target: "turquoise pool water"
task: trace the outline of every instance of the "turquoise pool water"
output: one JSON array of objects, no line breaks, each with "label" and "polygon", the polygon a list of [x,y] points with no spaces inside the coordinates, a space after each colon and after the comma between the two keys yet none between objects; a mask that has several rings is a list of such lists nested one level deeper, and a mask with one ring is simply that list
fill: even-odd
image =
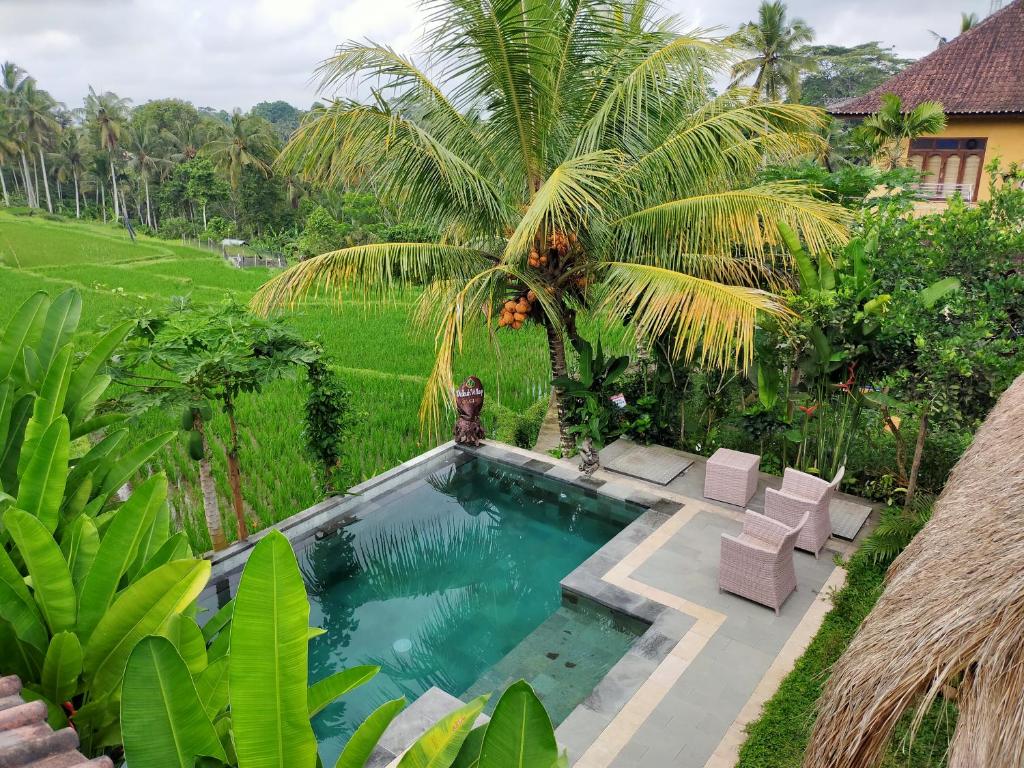
[{"label": "turquoise pool water", "polygon": [[558,582],[636,517],[639,508],[589,497],[567,485],[480,459],[445,468],[373,502],[363,518],[308,546],[298,555],[311,599],[311,621],[328,632],[310,643],[311,680],[357,664],[377,664],[383,669],[375,679],[325,710],[314,721],[324,765],[332,765],[355,727],[381,703],[403,695],[411,701],[434,685],[461,698],[501,689],[516,678],[531,681],[556,723],[565,718],[628,649],[643,626],[593,606],[563,604]]}]

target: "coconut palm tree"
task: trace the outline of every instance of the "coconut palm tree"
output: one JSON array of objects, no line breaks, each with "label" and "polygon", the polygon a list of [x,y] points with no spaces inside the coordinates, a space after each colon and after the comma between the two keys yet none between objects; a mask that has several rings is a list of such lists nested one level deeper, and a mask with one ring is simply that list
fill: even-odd
[{"label": "coconut palm tree", "polygon": [[87,170],[87,157],[89,150],[88,146],[82,134],[72,126],[64,130],[60,135],[56,151],[51,155],[56,166],[57,178],[62,183],[73,182],[75,200],[76,218],[81,218],[81,212],[80,201],[82,192],[80,183]]},{"label": "coconut palm tree", "polygon": [[34,148],[39,158],[48,211],[52,213],[53,209],[48,180],[48,174],[44,152],[58,129],[58,125],[54,113],[57,104],[47,91],[38,88],[34,79],[28,76],[20,85],[17,106],[17,125],[27,149]]},{"label": "coconut palm tree", "polygon": [[135,126],[128,131],[126,146],[129,159],[129,166],[142,182],[145,196],[146,216],[146,222],[150,227],[154,226],[151,207],[149,180],[152,174],[170,163],[167,159],[156,156],[158,146],[156,141],[157,135],[149,124],[143,127]]},{"label": "coconut palm tree", "polygon": [[18,154],[21,160],[23,184],[28,206],[39,207],[26,157],[26,139],[21,119],[21,110],[25,91],[31,79],[23,69],[13,62],[5,61],[0,67],[0,93],[12,127],[12,139],[16,142]]},{"label": "coconut palm tree", "polygon": [[5,206],[10,207],[10,199],[3,166],[18,153],[18,146],[15,136],[14,126],[7,108],[0,102],[0,184]]},{"label": "coconut palm tree", "polygon": [[240,181],[243,168],[250,166],[266,176],[270,174],[270,162],[275,154],[276,144],[276,137],[271,126],[267,121],[257,117],[243,115],[237,108],[232,114],[230,125],[217,136],[208,142],[206,149],[213,161],[228,174],[232,188],[237,191]]},{"label": "coconut palm tree", "polygon": [[923,102],[912,109],[905,109],[900,98],[893,93],[881,95],[882,105],[878,112],[865,119],[857,130],[876,150],[876,154],[883,166],[890,168],[902,166],[911,140],[919,136],[940,133],[946,126],[946,116],[940,103],[932,101]]},{"label": "coconut palm tree", "polygon": [[85,100],[86,118],[95,130],[97,135],[99,148],[107,152],[110,163],[110,174],[113,196],[115,221],[119,220],[120,207],[118,197],[115,159],[126,120],[130,100],[108,91],[99,94],[89,85],[89,92]]},{"label": "coconut palm tree", "polygon": [[173,130],[161,129],[160,137],[172,147],[167,159],[177,163],[186,162],[193,159],[205,146],[211,135],[210,121],[201,118],[198,122],[187,121],[175,126]]},{"label": "coconut palm tree", "polygon": [[[974,12],[961,12],[960,29],[958,34],[962,34],[976,26],[981,20],[978,14]],[[937,42],[937,47],[941,47],[950,41],[948,38],[932,30],[928,31]]]},{"label": "coconut palm tree", "polygon": [[744,24],[737,33],[735,42],[743,50],[749,52],[750,56],[735,63],[732,69],[733,87],[754,76],[753,89],[764,95],[766,99],[774,101],[781,100],[784,94],[789,101],[799,101],[801,74],[817,69],[813,59],[801,53],[801,47],[814,39],[814,31],[801,19],[787,19],[787,7],[781,0],[765,1],[759,7],[757,21]]},{"label": "coconut palm tree", "polygon": [[[454,390],[452,363],[469,325],[499,325],[511,332],[532,321],[546,330],[552,375],[566,376],[566,339],[575,338],[578,313],[628,321],[638,338],[675,331],[674,354],[725,366],[748,361],[758,313],[786,314],[778,298],[764,290],[776,259],[776,220],[793,224],[819,251],[845,238],[845,212],[820,201],[799,183],[753,183],[763,162],[781,161],[822,149],[823,112],[807,106],[762,102],[744,88],[707,99],[713,69],[724,65],[730,52],[722,43],[698,33],[679,35],[675,20],[659,17],[645,0],[629,0],[613,9],[598,0],[544,0],[524,6],[517,0],[437,0],[428,6],[437,22],[428,32],[429,58],[437,64],[436,80],[388,47],[354,43],[341,46],[320,70],[323,91],[352,80],[377,84],[370,104],[338,100],[300,126],[279,158],[279,165],[320,185],[365,184],[398,219],[439,233],[434,241],[357,245],[305,260],[266,284],[253,300],[259,310],[292,303],[321,288],[339,291],[354,285],[371,294],[402,285],[422,285],[421,319],[437,321],[437,356],[420,411],[424,424],[437,426]],[[563,451],[573,449],[567,398],[556,389]]]}]

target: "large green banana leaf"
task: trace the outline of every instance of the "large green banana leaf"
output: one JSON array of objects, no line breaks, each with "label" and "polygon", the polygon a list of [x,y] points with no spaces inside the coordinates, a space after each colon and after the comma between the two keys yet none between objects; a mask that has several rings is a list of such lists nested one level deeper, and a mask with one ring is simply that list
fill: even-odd
[{"label": "large green banana leaf", "polygon": [[309,687],[307,696],[309,717],[312,718],[337,698],[364,684],[373,678],[380,670],[379,666],[364,665],[342,670],[331,675],[321,680]]},{"label": "large green banana leaf", "polygon": [[26,426],[17,466],[19,478],[24,476],[28,465],[36,453],[40,441],[49,427],[61,414],[68,381],[70,376],[71,356],[71,345],[65,345],[57,355],[38,395],[33,402],[32,416]]},{"label": "large green banana leaf", "polygon": [[18,396],[13,382],[9,380],[0,380],[0,449],[5,445],[9,431],[12,413],[14,403]]},{"label": "large green banana leaf", "polygon": [[209,579],[210,563],[204,560],[179,560],[165,564],[124,589],[103,616],[86,643],[84,657],[84,675],[93,695],[98,697],[115,692],[120,684],[127,660],[134,646],[145,636],[159,633],[171,616],[181,613],[200,593]]},{"label": "large green banana leaf", "polygon": [[105,437],[91,447],[87,453],[76,461],[68,476],[67,487],[67,494],[70,495],[76,492],[77,487],[91,477],[101,480],[108,472],[114,461],[121,443],[128,437],[129,429],[123,428],[107,433]]},{"label": "large green banana leaf", "polygon": [[35,598],[52,633],[73,629],[76,622],[76,596],[68,567],[59,547],[48,530],[36,517],[16,508],[9,508],[3,517],[5,528],[15,543],[31,578]]},{"label": "large green banana leaf", "polygon": [[170,513],[167,502],[158,506],[154,519],[139,544],[137,554],[127,572],[126,577],[128,581],[134,581],[145,565],[167,540],[171,532]]},{"label": "large green banana leaf", "polygon": [[65,528],[61,541],[61,549],[67,562],[77,593],[80,597],[82,587],[94,561],[100,545],[100,539],[94,521],[86,516],[78,516]]},{"label": "large green banana leaf", "polygon": [[219,608],[217,612],[203,625],[202,632],[205,640],[209,642],[230,623],[234,605],[233,598]]},{"label": "large green banana leaf", "polygon": [[461,747],[456,759],[452,764],[451,768],[478,768],[482,744],[488,725],[489,724],[485,723],[472,729],[464,741]]},{"label": "large green banana leaf", "polygon": [[439,721],[423,734],[406,752],[399,763],[399,768],[448,768],[454,762],[465,739],[473,727],[475,721],[488,700],[489,695],[482,695],[454,711]]},{"label": "large green banana leaf", "polygon": [[212,720],[227,707],[228,701],[229,667],[229,660],[226,656],[208,664],[204,670],[194,678],[198,695],[201,703],[208,716]]},{"label": "large green banana leaf", "polygon": [[48,370],[55,359],[59,350],[68,343],[78,327],[81,315],[82,305],[81,297],[76,289],[70,288],[58,295],[52,302],[47,311],[41,331],[39,342],[35,350],[43,370]]},{"label": "large green banana leaf", "polygon": [[192,553],[187,536],[184,532],[178,532],[166,540],[161,546],[146,562],[135,576],[135,580],[149,573],[162,565],[171,561],[190,558]]},{"label": "large green banana leaf", "polygon": [[235,598],[230,633],[230,704],[239,768],[314,768],[317,758],[317,744],[309,721],[307,696],[309,603],[295,556],[288,540],[279,531],[270,531],[254,548],[243,571]]},{"label": "large green banana leaf", "polygon": [[0,618],[8,622],[19,640],[32,646],[41,654],[45,652],[48,644],[48,635],[43,618],[36,603],[25,584],[22,576],[15,566],[4,548],[0,546]]},{"label": "large green banana leaf", "polygon": [[24,347],[34,343],[38,337],[50,303],[48,295],[41,291],[28,298],[18,309],[8,324],[3,335],[0,339],[0,381],[10,376],[17,378],[20,374],[23,363],[22,351]]},{"label": "large green banana leaf", "polygon": [[144,442],[115,461],[103,479],[100,493],[98,497],[105,501],[134,476],[153,455],[175,436],[175,431],[169,431],[158,435]]},{"label": "large green banana leaf", "polygon": [[69,700],[77,691],[78,683],[82,670],[83,657],[82,650],[78,637],[73,632],[63,631],[55,634],[51,640],[45,656],[41,678],[41,693],[50,701],[58,705]]},{"label": "large green banana leaf", "polygon": [[110,358],[132,328],[131,321],[116,326],[104,334],[85,358],[80,362],[71,375],[65,403],[65,413],[69,413],[78,407],[80,402],[92,385],[93,380],[101,368]]},{"label": "large green banana leaf", "polygon": [[66,418],[61,416],[50,424],[39,440],[20,480],[16,506],[38,518],[51,534],[56,530],[67,477],[70,446],[69,426]]},{"label": "large green banana leaf", "polygon": [[499,699],[485,733],[480,752],[479,768],[551,768],[558,758],[557,744],[550,719],[544,707],[529,684],[521,679],[508,687]]},{"label": "large green banana leaf", "polygon": [[202,706],[187,667],[171,643],[163,637],[146,637],[136,645],[127,663],[121,702],[121,725],[126,761],[133,768],[193,768],[199,756],[211,756],[226,762],[227,758],[213,725]]},{"label": "large green banana leaf", "polygon": [[5,442],[0,445],[0,484],[9,495],[17,494],[18,478],[18,466],[21,455],[25,432],[32,415],[34,396],[30,394],[24,394],[13,403]]},{"label": "large green banana leaf", "polygon": [[399,698],[387,702],[379,707],[361,723],[346,744],[336,763],[334,768],[363,768],[384,731],[396,716],[405,707],[405,698]]},{"label": "large green banana leaf", "polygon": [[180,614],[171,617],[160,634],[170,640],[187,666],[192,677],[196,678],[207,666],[207,653],[205,641],[199,628],[194,619],[190,616]]},{"label": "large green banana leaf", "polygon": [[152,476],[136,488],[130,497],[117,511],[101,539],[100,546],[91,568],[88,572],[81,590],[78,625],[79,636],[86,641],[111,603],[123,576],[136,557],[140,543],[148,533],[155,519],[158,509],[165,503],[167,492],[167,480],[163,472]]}]

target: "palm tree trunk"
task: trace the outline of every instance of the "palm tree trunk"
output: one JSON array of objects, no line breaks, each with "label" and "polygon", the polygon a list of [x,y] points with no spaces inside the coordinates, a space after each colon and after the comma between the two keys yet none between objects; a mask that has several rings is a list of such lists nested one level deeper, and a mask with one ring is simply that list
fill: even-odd
[{"label": "palm tree trunk", "polygon": [[38,149],[42,170],[42,174],[46,197],[48,212],[52,214],[53,210],[48,182],[46,165],[45,164],[45,159],[41,145]]},{"label": "palm tree trunk", "polygon": [[204,200],[202,207],[203,222],[204,226],[204,231],[207,227],[207,212],[206,203]]},{"label": "palm tree trunk", "polygon": [[148,226],[153,227],[153,223],[151,209],[150,196],[148,183],[148,179],[144,174],[143,177],[145,191],[146,213],[146,218]]},{"label": "palm tree trunk", "polygon": [[[545,326],[547,334],[551,371],[554,379],[568,374],[566,361],[564,340],[560,333],[554,328],[550,322],[546,322]],[[569,404],[562,388],[556,387],[555,392],[558,416],[561,454],[564,458],[571,455],[575,448],[575,441],[573,436],[569,431]]]},{"label": "palm tree trunk", "polygon": [[103,222],[106,223],[107,221],[107,212],[105,198],[105,186],[101,183],[99,186],[100,195],[101,199],[101,205],[103,216]]},{"label": "palm tree trunk", "polygon": [[116,176],[114,167],[113,156],[112,154],[110,155],[111,171],[112,187],[114,206],[114,217],[116,223],[120,218],[119,214],[118,189],[116,183]]},{"label": "palm tree trunk", "polygon": [[24,151],[20,150],[21,159],[23,168],[23,177],[26,193],[27,202],[29,207],[37,207],[33,196],[33,192],[31,182],[31,177],[29,171],[26,157]]},{"label": "palm tree trunk", "polygon": [[79,191],[77,171],[73,171],[75,197],[76,215],[76,219],[80,219],[80,204]]},{"label": "palm tree trunk", "polygon": [[0,187],[2,187],[2,192],[4,200],[5,207],[10,207],[10,201],[3,170],[0,166]]},{"label": "palm tree trunk", "polygon": [[237,425],[234,414],[233,402],[229,400],[225,404],[225,411],[228,417],[231,437],[231,443],[227,454],[229,483],[231,488],[234,508],[238,527],[238,540],[246,540],[248,536],[247,526],[245,518],[241,485],[240,468],[238,454],[238,438]]},{"label": "palm tree trunk", "polygon": [[922,460],[926,435],[927,433],[930,405],[926,404],[920,418],[918,433],[906,494],[905,505],[909,506],[915,495],[917,488],[919,470]]},{"label": "palm tree trunk", "polygon": [[202,457],[199,463],[200,484],[203,498],[204,513],[208,531],[212,541],[214,550],[221,550],[227,547],[227,541],[223,532],[215,484],[209,460],[209,451],[203,421],[200,415],[196,413],[193,419],[193,427],[200,433],[202,441]]}]

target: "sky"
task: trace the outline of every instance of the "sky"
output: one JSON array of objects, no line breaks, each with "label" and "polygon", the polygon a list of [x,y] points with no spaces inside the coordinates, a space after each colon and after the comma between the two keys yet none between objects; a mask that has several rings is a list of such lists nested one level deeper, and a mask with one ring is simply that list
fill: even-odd
[{"label": "sky", "polygon": [[[310,81],[312,71],[340,42],[369,39],[390,45],[402,53],[414,54],[420,42],[421,15],[418,0],[0,0],[0,60],[13,60],[37,79],[40,85],[69,107],[79,107],[90,84],[98,91],[111,90],[137,104],[156,98],[175,97],[218,109],[249,108],[259,101],[285,100],[305,110],[316,98],[316,87]],[[877,39],[907,57],[918,58],[936,47],[930,30],[952,37],[959,29],[961,11],[988,15],[990,0],[788,0],[790,15],[802,18],[816,30],[816,42],[850,45]],[[729,31],[756,15],[757,0],[660,0],[667,11],[680,15],[689,26],[716,27]]]}]

